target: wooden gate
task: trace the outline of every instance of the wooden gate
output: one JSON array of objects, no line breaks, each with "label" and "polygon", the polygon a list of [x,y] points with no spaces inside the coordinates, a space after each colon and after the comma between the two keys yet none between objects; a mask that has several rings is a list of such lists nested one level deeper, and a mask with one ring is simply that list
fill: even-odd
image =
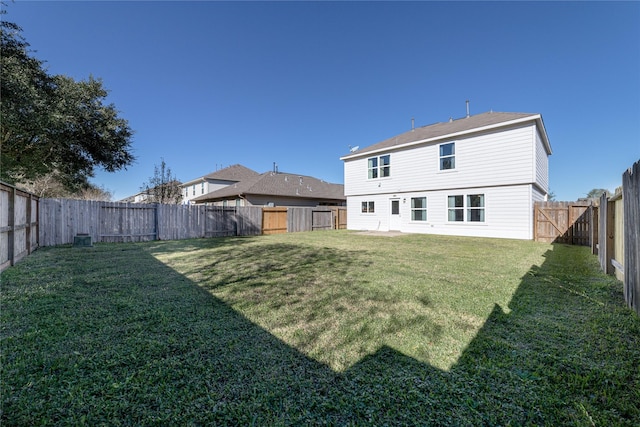
[{"label": "wooden gate", "polygon": [[268,208],[266,207],[262,209],[262,234],[278,234],[287,232],[287,207],[276,207]]},{"label": "wooden gate", "polygon": [[536,202],[534,206],[534,239],[538,241],[550,243],[552,242],[591,246],[591,232],[593,225],[592,205],[590,201],[585,202]]}]

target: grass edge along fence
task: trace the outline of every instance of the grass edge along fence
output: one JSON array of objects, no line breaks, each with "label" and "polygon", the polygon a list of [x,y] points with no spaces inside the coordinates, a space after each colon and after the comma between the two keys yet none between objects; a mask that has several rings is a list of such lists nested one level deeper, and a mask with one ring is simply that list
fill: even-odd
[{"label": "grass edge along fence", "polygon": [[[40,199],[40,246],[51,246],[73,243],[75,235],[84,234],[91,236],[93,242],[135,242],[157,240],[179,240],[192,238],[259,235],[264,233],[264,211],[269,208],[255,207],[231,207],[196,205],[147,204],[61,199]],[[337,220],[341,208],[331,207],[283,207],[287,226],[277,232],[306,231],[347,227]]]},{"label": "grass edge along fence", "polygon": [[39,226],[38,215],[39,198],[35,195],[21,190],[9,184],[0,181],[0,271],[14,264],[37,249],[39,242],[39,235],[38,230]]},{"label": "grass edge along fence", "polygon": [[549,243],[560,243],[591,246],[592,254],[597,255],[602,271],[614,276],[623,283],[624,295],[627,305],[640,315],[640,159],[622,174],[622,187],[612,195],[603,194],[599,200],[586,200],[574,202],[536,202],[534,206],[534,240]]}]

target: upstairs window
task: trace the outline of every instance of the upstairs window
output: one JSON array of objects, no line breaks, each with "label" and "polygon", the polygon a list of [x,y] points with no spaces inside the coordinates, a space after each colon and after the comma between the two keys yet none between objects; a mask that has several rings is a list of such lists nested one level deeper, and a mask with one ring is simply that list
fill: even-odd
[{"label": "upstairs window", "polygon": [[383,155],[383,156],[368,158],[368,179],[375,179],[381,177],[390,177],[390,155]]},{"label": "upstairs window", "polygon": [[205,182],[201,183],[201,194],[204,194],[204,183]]},{"label": "upstairs window", "polygon": [[373,158],[369,158],[368,161],[368,177],[369,179],[373,179],[378,178],[378,159],[379,158],[375,157]]},{"label": "upstairs window", "polygon": [[440,154],[439,152],[440,164],[440,170],[444,170],[455,169],[455,143],[451,142],[453,143],[442,144],[439,146]]},{"label": "upstairs window", "polygon": [[389,177],[390,175],[390,155],[379,156],[380,162],[380,177]]}]

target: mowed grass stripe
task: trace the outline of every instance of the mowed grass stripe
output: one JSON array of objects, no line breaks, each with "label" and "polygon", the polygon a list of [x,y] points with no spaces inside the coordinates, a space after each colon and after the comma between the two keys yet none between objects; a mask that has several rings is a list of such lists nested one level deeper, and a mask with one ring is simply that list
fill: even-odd
[{"label": "mowed grass stripe", "polygon": [[640,320],[623,304],[621,283],[598,272],[597,262],[586,248],[507,240],[411,235],[389,238],[342,231],[333,231],[241,238],[206,239],[138,244],[100,244],[86,251],[68,247],[44,248],[2,273],[0,311],[2,424],[111,425],[156,425],[179,424],[253,425],[323,424],[334,425],[484,425],[635,425],[640,417]]}]

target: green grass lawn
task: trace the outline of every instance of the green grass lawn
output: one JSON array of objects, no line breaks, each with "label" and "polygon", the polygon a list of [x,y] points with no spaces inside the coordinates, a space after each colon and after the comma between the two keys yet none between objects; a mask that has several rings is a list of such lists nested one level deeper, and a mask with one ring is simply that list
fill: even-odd
[{"label": "green grass lawn", "polygon": [[372,425],[638,425],[640,421],[640,318],[624,306],[621,283],[599,272],[596,258],[586,248],[508,240],[415,235],[395,237],[369,236],[343,230],[240,238],[226,238],[132,244],[100,244],[86,250],[68,247],[42,248],[0,275],[1,402],[0,425]]}]

